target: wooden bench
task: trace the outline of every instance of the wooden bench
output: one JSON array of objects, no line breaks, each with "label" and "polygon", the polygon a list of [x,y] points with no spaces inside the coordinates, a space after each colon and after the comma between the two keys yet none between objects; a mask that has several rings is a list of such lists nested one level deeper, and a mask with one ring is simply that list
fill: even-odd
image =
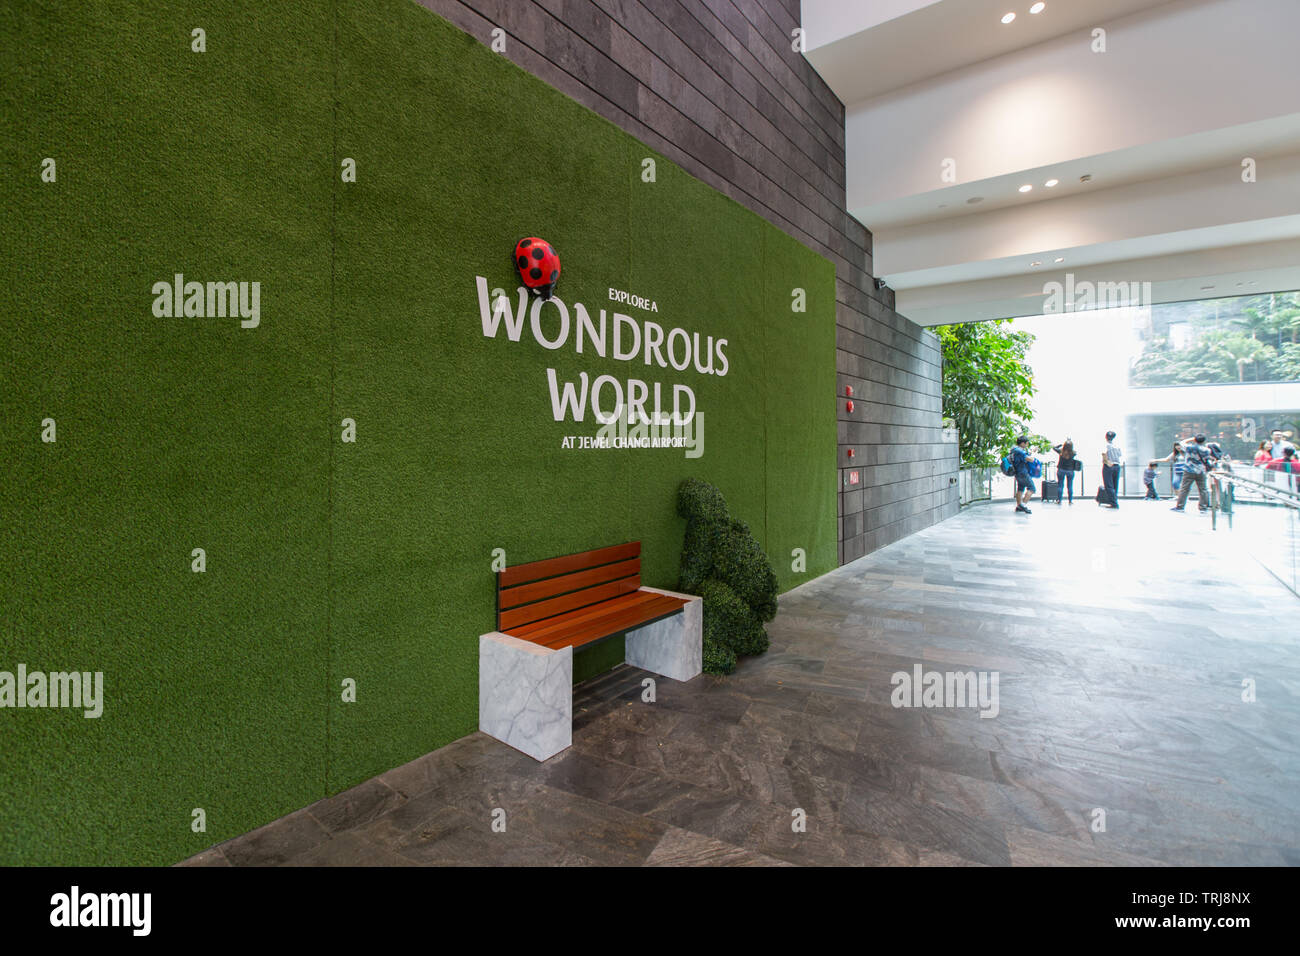
[{"label": "wooden bench", "polygon": [[584,646],[681,612],[688,599],[640,588],[640,541],[619,545],[518,565],[497,573],[497,629],[501,633],[553,649]]},{"label": "wooden bench", "polygon": [[480,730],[542,761],[570,746],[572,738],[572,660],[573,650],[623,633],[626,663],[677,680],[688,681],[702,672],[702,599],[640,585],[640,542],[629,543],[513,566],[496,574],[497,631],[480,636],[479,678]]}]

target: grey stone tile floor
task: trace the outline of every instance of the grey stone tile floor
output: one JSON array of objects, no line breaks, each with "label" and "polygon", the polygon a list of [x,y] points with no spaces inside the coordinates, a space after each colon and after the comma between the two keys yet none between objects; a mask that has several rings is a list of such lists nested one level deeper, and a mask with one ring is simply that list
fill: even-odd
[{"label": "grey stone tile floor", "polygon": [[[536,865],[540,866],[957,865],[1298,865],[1300,856],[1300,602],[1202,515],[1169,513],[1167,503],[1128,501],[1116,512],[1082,501],[1072,507],[1036,504],[1033,516],[1016,516],[1006,501],[979,506],[783,595],[768,654],[743,661],[733,676],[657,682],[655,703],[641,701],[643,672],[623,666],[575,689],[574,746],[542,765],[479,732],[187,860],[186,865]],[[969,707],[894,708],[891,677],[916,666],[942,672],[997,672],[1000,711],[988,719]],[[1242,701],[1243,679],[1255,681],[1255,702]],[[494,811],[504,811],[505,832],[492,829]]]}]

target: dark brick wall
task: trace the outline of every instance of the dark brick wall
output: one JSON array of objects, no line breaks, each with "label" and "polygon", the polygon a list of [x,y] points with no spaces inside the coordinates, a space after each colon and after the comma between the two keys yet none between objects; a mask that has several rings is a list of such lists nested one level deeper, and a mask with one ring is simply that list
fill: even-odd
[{"label": "dark brick wall", "polygon": [[[940,442],[940,355],[936,338],[895,312],[893,291],[873,288],[871,233],[845,211],[844,107],[804,58],[792,49],[791,33],[798,25],[800,0],[418,0],[487,45],[496,26],[506,31],[506,57],[622,128],[693,174],[834,262],[837,270],[837,361],[839,410],[840,560],[845,563],[957,512],[956,447]],[[847,387],[853,388],[854,411],[847,411]]]}]

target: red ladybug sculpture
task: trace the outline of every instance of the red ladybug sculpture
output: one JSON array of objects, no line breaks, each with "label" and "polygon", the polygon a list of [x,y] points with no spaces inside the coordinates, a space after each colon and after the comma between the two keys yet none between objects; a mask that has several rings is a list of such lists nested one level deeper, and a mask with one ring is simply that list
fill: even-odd
[{"label": "red ladybug sculpture", "polygon": [[550,298],[561,271],[560,257],[545,239],[534,237],[520,239],[516,245],[514,255],[515,263],[522,281],[531,292],[546,299]]}]

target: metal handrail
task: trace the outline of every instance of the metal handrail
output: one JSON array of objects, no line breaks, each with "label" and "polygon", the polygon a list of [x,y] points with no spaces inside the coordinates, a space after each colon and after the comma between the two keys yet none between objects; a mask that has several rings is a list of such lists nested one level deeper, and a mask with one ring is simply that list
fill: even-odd
[{"label": "metal handrail", "polygon": [[[1260,494],[1266,500],[1300,511],[1300,492],[1297,485],[1300,480],[1300,472],[1290,474],[1244,462],[1232,462],[1226,469],[1222,466],[1206,473],[1211,485],[1211,527],[1217,530],[1219,512],[1228,517],[1228,528],[1232,526],[1232,507],[1235,502],[1236,487],[1239,483]],[[1270,478],[1272,474],[1286,476],[1289,480],[1286,487],[1280,487]]]},{"label": "metal handrail", "polygon": [[[1233,529],[1234,501],[1238,490],[1247,492],[1254,499],[1246,498],[1253,506],[1241,509],[1241,516],[1259,510],[1262,521],[1258,524],[1248,520],[1242,524],[1248,553],[1291,592],[1300,596],[1300,537],[1296,534],[1300,525],[1300,475],[1256,466],[1252,463],[1231,462],[1228,468],[1219,467],[1209,472],[1213,527],[1218,530],[1218,515],[1223,514],[1227,519],[1227,528]],[[1272,539],[1272,530],[1281,535],[1280,541]],[[1262,530],[1266,537],[1260,540],[1258,532]]]},{"label": "metal handrail", "polygon": [[[1261,492],[1267,497],[1292,507],[1300,507],[1300,469],[1290,474],[1276,470],[1234,462],[1230,469],[1218,468],[1208,472],[1208,476],[1217,483],[1226,481],[1243,483]],[[1276,480],[1269,477],[1274,475],[1292,479],[1287,486],[1279,486]]]}]

